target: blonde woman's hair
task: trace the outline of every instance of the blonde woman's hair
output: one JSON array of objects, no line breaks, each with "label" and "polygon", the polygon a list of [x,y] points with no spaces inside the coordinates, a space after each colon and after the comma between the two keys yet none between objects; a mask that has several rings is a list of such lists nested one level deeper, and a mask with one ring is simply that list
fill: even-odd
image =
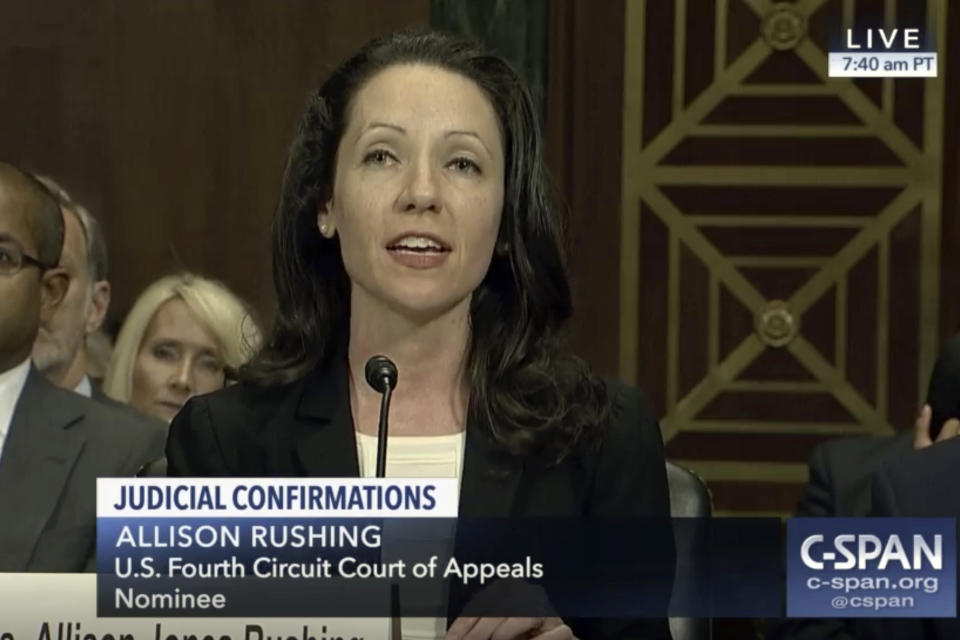
[{"label": "blonde woman's hair", "polygon": [[233,372],[248,360],[259,346],[261,334],[246,304],[221,283],[189,273],[181,273],[164,277],[148,286],[138,298],[126,317],[118,335],[103,383],[103,393],[117,401],[128,403],[131,398],[134,365],[147,329],[158,309],[169,300],[181,299],[200,322],[214,334],[221,350],[225,366]]}]

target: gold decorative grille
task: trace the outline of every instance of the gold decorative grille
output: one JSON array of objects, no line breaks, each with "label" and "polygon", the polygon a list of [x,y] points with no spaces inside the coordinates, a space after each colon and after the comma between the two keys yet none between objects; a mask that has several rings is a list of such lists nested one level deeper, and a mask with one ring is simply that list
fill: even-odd
[{"label": "gold decorative grille", "polygon": [[[935,356],[937,329],[944,58],[941,44],[938,78],[916,80],[827,78],[828,29],[851,25],[867,8],[880,11],[888,28],[902,23],[904,12],[917,17],[944,43],[945,0],[801,0],[791,3],[762,0],[627,0],[623,123],[620,372],[628,382],[663,381],[659,397],[665,441],[688,435],[680,457],[700,445],[698,458],[684,460],[711,481],[803,483],[811,437],[887,433],[910,426],[903,421],[923,392]],[[794,452],[767,459],[757,451],[748,462],[734,455],[704,452],[720,435],[745,447],[763,448],[765,437],[793,443]],[[662,254],[662,264],[647,268],[651,253]],[[767,511],[784,512],[793,507],[784,501]]]}]

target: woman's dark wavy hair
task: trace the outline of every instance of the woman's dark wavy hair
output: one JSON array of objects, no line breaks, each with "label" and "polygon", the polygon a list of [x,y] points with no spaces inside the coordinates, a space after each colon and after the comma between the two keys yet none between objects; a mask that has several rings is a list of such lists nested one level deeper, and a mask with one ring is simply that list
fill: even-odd
[{"label": "woman's dark wavy hair", "polygon": [[565,267],[565,221],[561,209],[551,203],[537,116],[529,92],[509,64],[472,41],[439,32],[407,31],[376,38],[338,68],[311,98],[290,150],[273,230],[273,273],[278,302],[277,318],[271,336],[257,356],[241,372],[241,377],[262,385],[282,384],[300,378],[338,351],[349,326],[349,284],[337,239],[323,239],[316,227],[318,204],[330,198],[337,150],[349,116],[351,101],[364,83],[379,71],[396,64],[428,64],[471,78],[485,93],[495,108],[504,140],[505,160],[505,196],[497,247],[487,275],[473,295],[470,310],[471,338],[466,365],[470,394],[467,419],[472,428],[483,428],[502,451],[517,455],[540,454],[558,462],[577,444],[593,443],[611,408],[603,382],[591,375],[583,363],[564,349],[561,332],[572,312],[571,295]]}]

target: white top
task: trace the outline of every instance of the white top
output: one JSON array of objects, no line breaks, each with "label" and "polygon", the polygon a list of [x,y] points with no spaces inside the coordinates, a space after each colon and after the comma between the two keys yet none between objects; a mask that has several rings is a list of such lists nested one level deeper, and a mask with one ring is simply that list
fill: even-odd
[{"label": "white top", "polygon": [[0,455],[2,455],[3,446],[12,420],[17,403],[23,389],[30,370],[30,358],[27,358],[24,362],[0,374]]},{"label": "white top", "polygon": [[[465,431],[461,431],[455,434],[432,436],[388,436],[386,476],[390,477],[411,478],[461,478],[462,471]],[[376,474],[377,437],[357,432],[356,439],[361,477],[372,477]]]},{"label": "white top", "polygon": [[[391,477],[446,478],[455,477],[459,480],[462,476],[465,439],[465,430],[454,434],[433,436],[394,436],[388,438],[386,476]],[[401,621],[402,640],[442,640],[446,634],[446,618],[413,618],[403,617]],[[372,477],[376,474],[377,437],[356,432],[356,439],[361,477]]]},{"label": "white top", "polygon": [[87,375],[84,375],[82,379],[74,389],[74,392],[79,394],[88,398],[92,398],[92,385],[90,379]]}]

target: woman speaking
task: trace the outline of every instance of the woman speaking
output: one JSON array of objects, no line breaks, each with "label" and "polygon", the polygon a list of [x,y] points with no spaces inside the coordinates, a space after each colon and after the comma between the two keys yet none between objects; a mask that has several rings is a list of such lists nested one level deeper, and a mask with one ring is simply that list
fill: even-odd
[{"label": "woman speaking", "polygon": [[[390,412],[387,476],[458,477],[461,516],[668,516],[668,496],[660,431],[634,390],[601,381],[563,347],[561,332],[573,309],[564,260],[565,226],[560,209],[550,203],[537,119],[527,88],[504,60],[461,38],[432,32],[406,32],[375,39],[335,70],[310,100],[288,157],[274,229],[273,266],[278,308],[273,331],[257,356],[241,372],[241,384],[190,401],[172,424],[167,452],[171,476],[373,476],[380,397],[365,381],[365,362],[376,354],[388,355],[400,371]],[[558,618],[458,618],[446,633],[456,638],[572,638],[571,628]],[[639,621],[616,637],[668,637],[665,620]],[[445,623],[427,630],[404,628],[404,637],[443,637]]]}]

